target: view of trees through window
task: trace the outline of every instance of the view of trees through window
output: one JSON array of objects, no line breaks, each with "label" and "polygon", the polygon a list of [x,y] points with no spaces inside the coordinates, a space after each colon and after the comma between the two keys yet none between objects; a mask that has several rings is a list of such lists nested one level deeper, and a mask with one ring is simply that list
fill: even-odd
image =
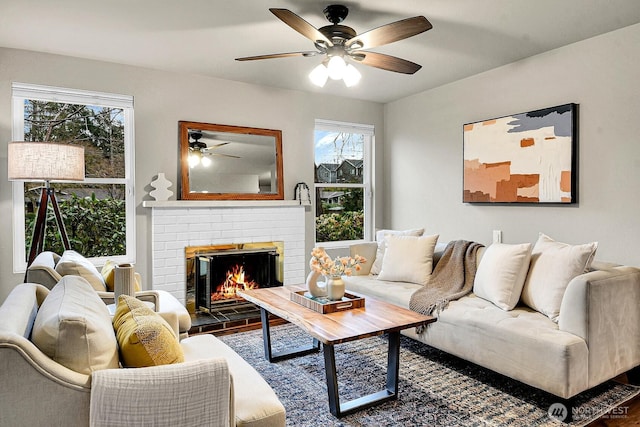
[{"label": "view of trees through window", "polygon": [[316,213],[316,242],[327,242],[357,240],[364,239],[364,172],[365,134],[322,130],[315,130],[315,179]]},{"label": "view of trees through window", "polygon": [[[125,178],[124,109],[118,108],[41,101],[26,99],[24,103],[24,141],[43,142],[49,141],[80,145],[85,148],[85,171],[86,181],[82,183],[52,183],[72,248],[88,257],[123,255],[126,251],[126,231],[125,184],[116,181]],[[26,246],[29,245],[37,211],[42,183],[29,182],[24,185]],[[49,205],[44,248],[61,254],[64,250],[59,235],[52,207]]]}]

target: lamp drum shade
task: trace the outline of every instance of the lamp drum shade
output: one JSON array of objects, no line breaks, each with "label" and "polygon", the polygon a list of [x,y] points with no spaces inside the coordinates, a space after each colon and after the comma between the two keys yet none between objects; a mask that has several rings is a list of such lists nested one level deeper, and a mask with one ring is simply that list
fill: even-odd
[{"label": "lamp drum shade", "polygon": [[46,142],[9,142],[8,147],[8,179],[14,181],[83,181],[85,177],[84,147],[75,145]]}]

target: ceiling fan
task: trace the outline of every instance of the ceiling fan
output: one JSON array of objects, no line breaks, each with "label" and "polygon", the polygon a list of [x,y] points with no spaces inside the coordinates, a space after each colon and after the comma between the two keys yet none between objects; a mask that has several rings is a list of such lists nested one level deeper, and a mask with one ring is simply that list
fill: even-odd
[{"label": "ceiling fan", "polygon": [[[289,10],[274,8],[269,9],[272,13],[286,24],[313,42],[317,50],[273,54],[236,58],[239,61],[246,61],[300,56],[311,57],[318,55],[325,55],[326,57],[322,64],[312,71],[309,77],[319,86],[323,86],[328,76],[334,79],[343,78],[348,87],[358,82],[359,78],[359,73],[351,64],[347,65],[344,59],[348,58],[362,64],[389,71],[412,75],[420,69],[421,65],[394,56],[363,50],[380,46],[408,38],[426,31],[432,28],[432,24],[423,16],[417,16],[397,21],[368,31],[358,35],[355,30],[350,27],[339,24],[347,17],[349,10],[345,5],[329,5],[324,10],[325,16],[332,24],[317,29],[302,18]],[[314,80],[313,73],[319,74],[318,84]]]},{"label": "ceiling fan", "polygon": [[230,144],[230,142],[223,142],[210,146],[203,142],[199,142],[202,137],[203,139],[203,133],[198,131],[194,131],[189,133],[190,138],[194,141],[189,141],[189,162],[192,167],[200,163],[207,167],[210,163],[210,159],[202,156],[217,156],[235,158],[242,158],[238,156],[220,153],[216,153],[215,150],[225,145]]}]

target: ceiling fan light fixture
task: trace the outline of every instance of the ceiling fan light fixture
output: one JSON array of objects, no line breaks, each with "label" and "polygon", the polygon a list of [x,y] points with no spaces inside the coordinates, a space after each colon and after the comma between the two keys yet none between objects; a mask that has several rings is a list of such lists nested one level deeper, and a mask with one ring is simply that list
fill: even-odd
[{"label": "ceiling fan light fixture", "polygon": [[321,63],[312,70],[309,75],[309,78],[313,84],[319,87],[324,87],[329,76],[328,68],[323,64],[325,63]]},{"label": "ceiling fan light fixture", "polygon": [[361,77],[361,73],[352,64],[348,64],[345,69],[343,77],[344,82],[347,87],[351,87],[355,85],[360,81]]},{"label": "ceiling fan light fixture", "polygon": [[212,160],[208,157],[206,156],[202,156],[202,159],[201,157],[200,161],[203,167],[208,167],[212,164]]},{"label": "ceiling fan light fixture", "polygon": [[340,56],[332,56],[327,63],[328,77],[334,80],[339,80],[343,78],[347,65],[343,58]]},{"label": "ceiling fan light fixture", "polygon": [[195,153],[191,153],[188,157],[188,163],[190,168],[197,166],[200,161],[199,155]]}]

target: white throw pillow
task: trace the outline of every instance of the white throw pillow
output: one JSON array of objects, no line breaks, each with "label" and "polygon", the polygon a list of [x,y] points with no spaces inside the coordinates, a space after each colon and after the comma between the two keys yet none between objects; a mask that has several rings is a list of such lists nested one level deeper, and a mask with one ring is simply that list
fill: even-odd
[{"label": "white throw pillow", "polygon": [[491,302],[500,308],[507,311],[512,310],[518,303],[528,271],[531,255],[532,243],[518,244],[505,244],[497,243],[491,245],[485,250],[475,276],[473,291],[476,295]]},{"label": "white throw pillow", "polygon": [[379,280],[408,282],[422,285],[426,285],[430,278],[433,268],[433,256],[436,243],[439,235],[424,236],[420,237],[412,236],[406,236],[390,235],[386,237],[387,241],[387,246],[382,264],[382,268],[378,277]]},{"label": "white throw pillow", "polygon": [[386,248],[386,241],[385,236],[390,235],[399,235],[414,236],[418,237],[423,235],[425,229],[421,228],[422,229],[396,230],[383,229],[376,232],[376,241],[378,245],[374,262],[371,267],[370,274],[376,275],[380,273]]},{"label": "white throw pillow", "polygon": [[597,241],[580,245],[573,245],[557,242],[541,233],[532,251],[530,267],[522,294],[522,301],[528,306],[546,315],[557,323],[564,292],[570,281],[575,277],[588,271],[590,264],[594,257],[597,249]]},{"label": "white throw pillow", "polygon": [[118,346],[110,315],[107,307],[89,283],[81,277],[69,275],[62,278],[51,290],[39,308],[32,331],[32,342],[45,354],[60,364],[74,371],[87,375],[97,370],[119,368]]},{"label": "white throw pillow", "polygon": [[54,269],[62,276],[73,275],[80,276],[86,279],[96,291],[106,291],[107,289],[102,275],[92,263],[86,258],[74,250],[65,250],[62,256]]}]

